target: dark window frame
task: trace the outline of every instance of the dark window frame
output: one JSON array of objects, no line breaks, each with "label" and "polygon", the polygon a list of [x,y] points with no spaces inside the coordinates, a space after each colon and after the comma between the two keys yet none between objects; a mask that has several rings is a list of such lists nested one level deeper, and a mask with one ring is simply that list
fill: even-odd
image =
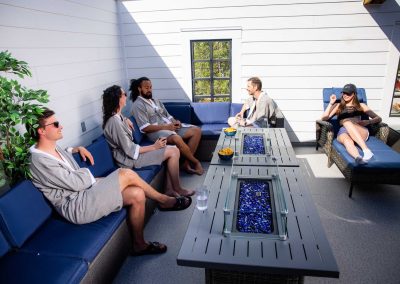
[{"label": "dark window frame", "polygon": [[399,61],[396,75],[395,82],[393,90],[392,100],[390,109],[389,113],[389,117],[400,117],[400,58]]},{"label": "dark window frame", "polygon": [[[232,39],[208,39],[204,40],[190,40],[191,64],[191,72],[192,94],[192,101],[197,102],[202,99],[210,99],[211,102],[213,102],[217,99],[228,98],[230,103],[232,100]],[[214,42],[229,42],[230,46],[229,51],[229,59],[214,59],[212,46]],[[205,59],[198,60],[194,60],[194,42],[206,42],[209,44],[210,54],[210,59],[205,60]],[[229,77],[214,77],[214,70],[213,70],[215,62],[230,62],[230,68]],[[210,77],[203,78],[199,77],[195,77],[195,62],[210,62]],[[229,95],[220,95],[216,96],[214,93],[214,82],[220,80],[229,80]],[[196,95],[195,90],[195,82],[198,81],[210,81],[210,95]]]}]

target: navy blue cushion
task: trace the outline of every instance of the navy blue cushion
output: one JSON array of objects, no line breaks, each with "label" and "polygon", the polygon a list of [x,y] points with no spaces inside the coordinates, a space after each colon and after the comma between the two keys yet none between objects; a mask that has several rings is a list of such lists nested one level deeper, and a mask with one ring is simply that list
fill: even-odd
[{"label": "navy blue cushion", "polygon": [[25,180],[13,187],[13,188],[0,198],[0,223],[1,229],[12,246],[21,247],[28,238],[50,217],[52,210],[46,201],[42,193],[33,185],[31,181]]},{"label": "navy blue cushion", "polygon": [[[324,88],[323,91],[323,109],[325,110],[330,101],[330,96],[333,94],[335,94],[337,99],[336,102],[340,102],[342,94],[341,95],[342,88],[333,87],[331,88]],[[357,88],[357,97],[360,103],[363,103],[367,104],[367,100],[366,93],[364,88]]]},{"label": "navy blue cushion", "polygon": [[84,260],[80,259],[64,257],[59,257],[44,255],[37,255],[21,252],[14,252],[1,259],[0,260],[0,277],[2,283],[51,283],[55,284],[62,283],[80,283],[88,269],[88,265]]},{"label": "navy blue cushion", "polygon": [[76,160],[80,167],[85,167],[89,168],[92,173],[95,177],[104,177],[112,172],[117,169],[114,163],[111,151],[106,140],[104,136],[102,135],[86,148],[92,155],[94,159],[94,165],[90,165],[89,160],[83,161],[78,153],[73,154],[75,160]]},{"label": "navy blue cushion", "polygon": [[169,114],[173,116],[174,118],[179,120],[184,123],[191,123],[191,118],[192,108],[189,102],[166,102],[164,103],[163,103]]},{"label": "navy blue cushion", "polygon": [[54,217],[49,220],[20,250],[25,252],[29,252],[35,254],[43,254],[57,256],[74,257],[81,258],[89,262],[94,259],[119,226],[125,220],[126,214],[126,210],[122,209],[98,220],[98,221],[82,225],[77,225],[69,222],[61,217]]},{"label": "navy blue cushion", "polygon": [[136,144],[140,144],[141,143],[144,136],[144,135],[140,130],[134,117],[132,116],[129,117],[134,127],[133,135],[133,139]]},{"label": "navy blue cushion", "polygon": [[230,103],[226,102],[212,102],[208,103],[192,103],[193,111],[192,123],[197,125],[215,123],[227,123],[230,113]]},{"label": "navy blue cushion", "polygon": [[227,123],[216,123],[214,124],[205,124],[201,125],[202,136],[211,137],[219,136],[223,128],[229,127]]},{"label": "navy blue cushion", "polygon": [[233,117],[234,116],[241,111],[243,104],[235,103],[231,103],[230,108],[230,117]]},{"label": "navy blue cushion", "polygon": [[148,183],[152,183],[151,182],[155,176],[158,172],[159,170],[157,171],[152,169],[148,169],[148,167],[144,168],[138,169],[134,169],[135,172],[144,180]]},{"label": "navy blue cushion", "polygon": [[[333,146],[348,164],[352,167],[358,167],[376,169],[399,169],[400,172],[400,154],[394,151],[394,150],[377,138],[372,136],[368,140],[366,143],[368,147],[374,154],[370,161],[365,165],[356,165],[353,157],[350,156],[343,145],[336,140],[338,139],[334,139]],[[358,148],[360,154],[362,157],[362,151]]]},{"label": "navy blue cushion", "polygon": [[11,248],[9,244],[6,240],[5,237],[1,231],[0,232],[0,257],[1,257],[7,253]]}]

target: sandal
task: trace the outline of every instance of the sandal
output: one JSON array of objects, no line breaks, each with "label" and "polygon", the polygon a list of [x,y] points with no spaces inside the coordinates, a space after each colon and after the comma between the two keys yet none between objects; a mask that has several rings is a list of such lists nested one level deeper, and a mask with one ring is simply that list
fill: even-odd
[{"label": "sandal", "polygon": [[165,253],[167,250],[167,246],[161,243],[157,242],[149,242],[148,246],[144,250],[137,252],[132,251],[131,255],[133,256],[137,256],[148,255]]},{"label": "sandal", "polygon": [[[159,210],[162,211],[178,211],[183,210],[187,208],[191,205],[192,201],[191,197],[179,196],[181,197],[175,197],[176,201],[176,202],[173,207],[167,208],[163,208],[159,206],[158,207]],[[186,203],[187,199],[189,201]]]}]

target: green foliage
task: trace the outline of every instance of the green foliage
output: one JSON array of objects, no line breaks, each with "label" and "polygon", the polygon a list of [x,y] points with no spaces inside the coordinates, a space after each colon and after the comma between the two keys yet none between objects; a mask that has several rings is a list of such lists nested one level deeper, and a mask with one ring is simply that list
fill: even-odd
[{"label": "green foliage", "polygon": [[31,76],[27,63],[23,61],[19,61],[12,57],[11,53],[5,51],[0,53],[0,129],[0,161],[6,177],[11,185],[24,178],[29,178],[29,147],[35,143],[30,135],[26,130],[25,126],[29,126],[30,130],[38,128],[37,121],[37,116],[43,112],[43,104],[48,103],[48,93],[44,90],[34,90],[23,87],[17,80],[10,78],[13,76],[2,77],[8,73],[14,74],[21,78],[27,76]]},{"label": "green foliage", "polygon": [[193,79],[194,81],[193,88],[194,101],[230,101],[231,89],[231,41],[227,40],[218,40],[214,41],[192,41]]}]

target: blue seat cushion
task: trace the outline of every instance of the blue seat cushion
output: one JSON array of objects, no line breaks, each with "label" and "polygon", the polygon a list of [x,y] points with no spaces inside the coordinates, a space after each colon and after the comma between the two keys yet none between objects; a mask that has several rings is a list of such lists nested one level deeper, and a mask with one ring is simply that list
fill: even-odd
[{"label": "blue seat cushion", "polygon": [[88,270],[88,265],[84,260],[75,258],[53,256],[20,252],[13,252],[0,259],[0,267],[1,283],[50,283],[54,284],[63,283],[80,283],[84,276]]},{"label": "blue seat cushion", "polygon": [[144,139],[144,134],[140,131],[139,127],[134,117],[132,116],[129,117],[134,127],[133,135],[133,139],[136,144],[141,144],[143,137]]},{"label": "blue seat cushion", "polygon": [[52,210],[41,192],[33,185],[31,181],[25,180],[15,186],[0,198],[0,227],[8,241],[13,247],[21,247],[28,238],[43,224],[51,217]]},{"label": "blue seat cushion", "polygon": [[1,230],[0,231],[0,257],[1,257],[7,253],[11,248],[9,244],[6,239]]},{"label": "blue seat cushion", "polygon": [[179,120],[184,123],[191,123],[191,118],[192,108],[189,102],[166,102],[164,103],[163,103],[169,114],[173,116],[174,118]]},{"label": "blue seat cushion", "polygon": [[230,115],[228,116],[232,117],[234,116],[241,111],[243,104],[235,103],[231,103],[230,110]]},{"label": "blue seat cushion", "polygon": [[126,215],[126,209],[122,209],[98,220],[98,221],[82,225],[78,225],[71,223],[59,216],[55,216],[48,220],[44,226],[30,239],[26,243],[20,250],[21,251],[37,254],[57,256],[74,257],[83,259],[90,262],[94,259],[122,222],[124,222]]},{"label": "blue seat cushion", "polygon": [[[350,166],[355,168],[374,169],[398,169],[400,172],[400,154],[394,151],[394,150],[377,138],[372,136],[368,140],[366,143],[368,147],[374,154],[374,155],[368,163],[364,165],[356,165],[353,157],[350,156],[343,145],[336,140],[338,139],[334,139],[333,146],[343,158]],[[360,148],[358,148],[360,154],[362,157],[362,152]]]},{"label": "blue seat cushion", "polygon": [[219,102],[217,103],[192,103],[193,111],[192,123],[198,125],[204,124],[219,123],[227,123],[230,113],[230,103],[226,102]]},{"label": "blue seat cushion", "polygon": [[221,133],[222,129],[228,127],[228,124],[226,123],[217,123],[213,124],[205,124],[201,125],[202,137],[209,137],[207,138],[214,137],[219,137],[220,133]]},{"label": "blue seat cushion", "polygon": [[159,171],[161,168],[162,167],[158,166],[155,167],[159,167],[158,170],[151,168],[155,166],[151,166],[150,167],[146,167],[138,169],[134,169],[135,172],[144,180],[148,183],[152,183],[151,182],[155,176]]},{"label": "blue seat cushion", "polygon": [[89,160],[83,161],[78,153],[74,153],[73,156],[76,161],[80,167],[87,167],[92,173],[95,177],[104,177],[112,172],[117,169],[116,165],[114,163],[111,151],[105,138],[104,135],[102,135],[86,148],[92,155],[94,159],[94,165],[90,164]]}]

